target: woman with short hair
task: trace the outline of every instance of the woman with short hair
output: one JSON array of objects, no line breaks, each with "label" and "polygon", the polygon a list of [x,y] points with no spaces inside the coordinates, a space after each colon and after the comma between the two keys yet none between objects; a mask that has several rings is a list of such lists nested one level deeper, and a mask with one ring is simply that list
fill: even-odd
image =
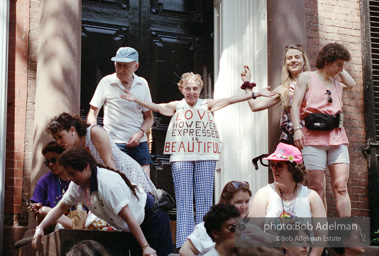
[{"label": "woman with short hair", "polygon": [[[313,72],[305,72],[300,75],[295,89],[291,113],[292,118],[294,125],[294,138],[295,144],[302,152],[304,159],[304,163],[308,171],[308,184],[309,188],[315,190],[323,199],[325,184],[325,171],[328,166],[331,178],[332,189],[336,199],[336,206],[339,217],[351,217],[351,205],[347,187],[347,183],[349,176],[349,164],[348,139],[343,124],[343,108],[342,97],[343,89],[349,89],[357,85],[354,80],[344,68],[345,63],[351,59],[349,51],[343,45],[336,43],[329,43],[322,48],[317,57],[316,64],[317,70]],[[305,120],[305,126],[302,126],[302,120]],[[337,80],[338,76],[341,81]]]}]

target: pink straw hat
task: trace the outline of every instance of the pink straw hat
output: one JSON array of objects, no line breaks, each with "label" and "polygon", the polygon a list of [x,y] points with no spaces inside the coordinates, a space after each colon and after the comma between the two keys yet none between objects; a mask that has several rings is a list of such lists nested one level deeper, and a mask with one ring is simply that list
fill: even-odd
[{"label": "pink straw hat", "polygon": [[263,160],[282,161],[287,161],[291,162],[302,163],[303,158],[301,153],[298,148],[292,145],[280,142],[277,146],[275,152],[271,154],[267,157],[262,159],[265,159]]}]

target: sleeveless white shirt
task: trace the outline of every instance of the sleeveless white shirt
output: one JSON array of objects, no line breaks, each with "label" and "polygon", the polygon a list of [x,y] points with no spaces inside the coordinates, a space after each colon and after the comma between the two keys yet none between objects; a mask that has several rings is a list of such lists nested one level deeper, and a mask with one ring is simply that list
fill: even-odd
[{"label": "sleeveless white shirt", "polygon": [[296,200],[286,201],[281,198],[276,191],[274,183],[267,185],[269,189],[270,197],[270,201],[266,213],[266,217],[273,218],[279,217],[283,212],[283,207],[286,212],[288,212],[294,216],[304,218],[308,218],[312,217],[312,215],[308,198],[309,190],[306,186],[300,185],[299,186],[300,189],[297,191]]}]

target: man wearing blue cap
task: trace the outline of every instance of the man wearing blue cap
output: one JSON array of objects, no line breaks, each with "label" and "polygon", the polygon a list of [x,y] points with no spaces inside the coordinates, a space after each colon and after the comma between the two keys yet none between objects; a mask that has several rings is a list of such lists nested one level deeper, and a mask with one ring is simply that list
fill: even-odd
[{"label": "man wearing blue cap", "polygon": [[142,167],[147,175],[150,176],[150,168],[151,158],[148,147],[147,138],[145,132],[151,128],[153,121],[152,111],[135,103],[124,100],[119,96],[124,93],[123,89],[129,90],[140,98],[151,102],[151,97],[147,81],[143,78],[138,76],[134,73],[139,67],[138,56],[138,52],[134,49],[130,47],[122,47],[118,49],[116,56],[111,59],[114,63],[116,72],[102,78],[97,87],[90,104],[91,106],[86,120],[92,125],[96,125],[99,112],[102,106],[104,106],[104,127],[113,141],[117,144],[119,148],[138,162]]}]

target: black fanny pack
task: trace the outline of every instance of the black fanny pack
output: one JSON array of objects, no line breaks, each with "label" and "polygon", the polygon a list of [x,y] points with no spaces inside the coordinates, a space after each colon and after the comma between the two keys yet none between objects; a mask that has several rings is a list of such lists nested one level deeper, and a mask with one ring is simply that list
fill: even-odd
[{"label": "black fanny pack", "polygon": [[340,121],[340,113],[336,113],[338,114],[336,116],[327,114],[319,113],[311,113],[304,119],[305,123],[305,127],[310,130],[329,131],[334,129],[335,128],[339,127]]}]

